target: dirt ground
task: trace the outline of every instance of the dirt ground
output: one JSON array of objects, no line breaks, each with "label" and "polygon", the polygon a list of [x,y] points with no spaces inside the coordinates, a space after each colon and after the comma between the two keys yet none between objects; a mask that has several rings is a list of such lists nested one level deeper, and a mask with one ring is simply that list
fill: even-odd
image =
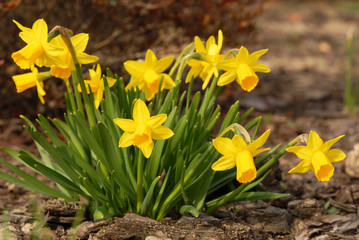
[{"label": "dirt ground", "polygon": [[[241,42],[252,52],[266,47],[270,50],[260,60],[271,68],[272,72],[268,74],[259,74],[260,84],[252,93],[245,93],[235,84],[225,88],[223,96],[219,100],[221,104],[232,103],[239,98],[242,112],[251,107],[255,108],[254,116],[263,115],[263,129],[272,129],[269,144],[286,143],[301,133],[307,133],[311,130],[317,131],[325,141],[344,134],[344,138],[334,146],[342,149],[349,156],[346,160],[334,164],[336,172],[329,182],[318,182],[313,173],[287,175],[288,170],[295,166],[300,161],[294,156],[287,154],[279,160],[279,167],[263,187],[272,191],[291,193],[290,197],[269,201],[244,202],[228,204],[217,211],[211,216],[202,215],[198,218],[187,216],[182,217],[177,214],[159,221],[131,214],[108,221],[95,222],[85,221],[79,226],[76,237],[80,239],[276,239],[359,239],[359,178],[358,149],[354,147],[359,141],[359,119],[357,114],[349,114],[343,110],[343,102],[347,64],[346,53],[346,34],[350,28],[354,28],[354,34],[359,35],[359,3],[355,1],[342,1],[338,0],[324,1],[286,1],[272,0],[265,3],[263,13],[256,18],[256,33],[254,39]],[[41,199],[48,222],[49,231],[43,230],[43,235],[50,235],[57,239],[67,239],[70,234],[68,230],[77,206],[41,196],[0,180],[0,209],[8,211],[8,217],[11,224],[9,228],[18,239],[30,239],[30,234],[33,227],[29,204],[30,199],[35,198]],[[22,129],[22,121],[15,119],[9,121],[0,117],[0,145],[20,149],[34,149],[31,140]],[[359,53],[358,49],[355,54],[358,67]],[[164,51],[160,46],[156,46],[157,51]],[[63,206],[62,213],[58,212],[59,206]],[[171,50],[175,53],[177,48],[172,46]],[[106,53],[101,57],[106,59]]]}]

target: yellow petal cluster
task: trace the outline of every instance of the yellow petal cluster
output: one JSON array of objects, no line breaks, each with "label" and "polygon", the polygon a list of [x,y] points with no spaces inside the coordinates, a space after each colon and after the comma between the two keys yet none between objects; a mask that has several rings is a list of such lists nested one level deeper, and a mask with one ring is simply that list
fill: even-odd
[{"label": "yellow petal cluster", "polygon": [[58,47],[52,44],[47,42],[48,34],[48,28],[46,23],[43,19],[39,19],[33,24],[32,28],[28,28],[21,25],[21,24],[14,20],[14,22],[19,28],[22,32],[18,33],[20,37],[27,45],[18,51],[13,53],[11,57],[12,57],[16,64],[22,69],[28,69],[32,67],[35,63],[40,67],[45,66],[49,67],[54,64],[63,67],[67,67],[58,57],[63,49],[62,47]]},{"label": "yellow petal cluster", "polygon": [[167,114],[162,114],[156,115],[151,117],[148,109],[145,103],[141,100],[135,100],[133,111],[133,120],[131,119],[116,118],[114,121],[124,132],[119,141],[119,147],[127,147],[133,145],[141,149],[143,155],[148,159],[151,155],[153,150],[154,144],[153,140],[160,140],[167,139],[173,136],[174,134],[172,130],[162,125],[167,119]]},{"label": "yellow petal cluster", "polygon": [[215,171],[222,171],[230,169],[236,166],[237,170],[236,178],[238,182],[243,183],[250,182],[256,178],[257,172],[254,162],[254,157],[261,152],[269,150],[270,148],[258,149],[263,146],[270,134],[270,130],[267,130],[264,134],[248,145],[239,135],[235,135],[232,139],[220,137],[213,140],[213,145],[217,151],[223,155],[223,156],[213,163],[212,168]]},{"label": "yellow petal cluster", "polygon": [[216,65],[218,68],[226,71],[219,79],[217,85],[221,86],[225,85],[235,80],[236,80],[243,90],[249,92],[253,90],[257,85],[259,80],[255,72],[262,72],[267,73],[271,71],[266,65],[256,62],[260,57],[268,51],[268,49],[263,49],[250,54],[246,48],[242,46],[239,50],[237,56],[229,59],[224,60]]},{"label": "yellow petal cluster", "polygon": [[[50,69],[52,75],[59,78],[66,79],[71,76],[71,70],[75,70],[75,68],[72,57],[68,49],[61,36],[59,35],[49,42],[55,46],[63,49],[61,53],[60,53],[58,57],[66,66],[66,67],[59,66],[55,64],[51,66],[51,71]],[[95,62],[99,59],[97,56],[89,55],[84,52],[88,43],[89,35],[84,33],[80,33],[70,38],[71,41],[75,50],[77,59],[80,64],[87,64]]]},{"label": "yellow petal cluster", "polygon": [[165,89],[170,89],[175,86],[175,83],[168,74],[163,73],[172,63],[174,60],[174,56],[168,56],[164,58],[158,60],[154,53],[150,50],[148,50],[144,62],[129,60],[124,63],[125,70],[133,77],[129,83],[126,87],[127,90],[133,88],[137,87],[145,93],[145,97],[148,101],[152,99],[159,89],[159,85],[162,79],[161,91]]},{"label": "yellow petal cluster", "polygon": [[[84,80],[86,88],[88,93],[90,92],[90,88],[94,95],[94,99],[95,107],[98,108],[103,98],[104,88],[105,90],[104,81],[104,80],[101,74],[101,68],[99,64],[98,64],[95,70],[94,69],[90,69],[89,71],[91,80]],[[110,77],[106,77],[109,87],[111,87],[116,83],[116,79]],[[82,89],[81,88],[79,84],[78,86],[78,90],[80,93]]]},{"label": "yellow petal cluster", "polygon": [[294,153],[301,159],[303,159],[297,166],[289,171],[289,173],[302,173],[306,172],[310,170],[314,172],[316,177],[320,181],[329,181],[332,176],[334,172],[334,168],[331,162],[337,162],[343,160],[346,156],[344,152],[338,149],[330,149],[335,143],[343,137],[343,135],[336,138],[323,143],[323,141],[317,133],[312,130],[309,135],[308,144],[307,146],[295,146],[287,148],[287,151]]},{"label": "yellow petal cluster", "polygon": [[190,82],[192,78],[196,78],[199,75],[203,82],[202,89],[205,89],[213,75],[218,78],[219,74],[217,64],[223,59],[224,55],[220,54],[223,42],[223,34],[220,29],[218,32],[218,44],[216,44],[214,36],[210,36],[207,41],[205,46],[197,35],[195,39],[196,52],[202,55],[200,59],[190,59],[187,63],[191,68],[186,78],[186,83]]}]

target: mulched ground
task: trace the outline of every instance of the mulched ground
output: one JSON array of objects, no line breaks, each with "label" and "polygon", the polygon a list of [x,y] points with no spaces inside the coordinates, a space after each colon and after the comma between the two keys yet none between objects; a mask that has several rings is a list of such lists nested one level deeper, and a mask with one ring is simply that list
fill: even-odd
[{"label": "mulched ground", "polygon": [[[359,141],[359,116],[343,112],[343,96],[345,85],[346,55],[345,41],[347,30],[352,26],[358,28],[359,16],[359,4],[355,1],[270,1],[265,4],[265,11],[257,19],[258,32],[255,39],[244,43],[250,52],[264,48],[269,48],[269,52],[264,56],[262,61],[272,68],[272,73],[260,75],[260,85],[251,93],[244,93],[234,84],[227,88],[220,100],[221,105],[240,99],[242,111],[253,106],[256,110],[252,117],[263,115],[263,130],[271,128],[270,145],[288,142],[299,134],[315,130],[323,139],[328,140],[343,134],[347,135],[335,145],[352,157],[344,161],[335,163],[335,174],[329,182],[318,182],[312,173],[287,175],[288,170],[295,166],[299,161],[294,155],[286,154],[279,162],[279,166],[271,177],[262,184],[264,188],[273,191],[291,193],[290,197],[269,201],[260,201],[231,203],[219,209],[211,216],[202,215],[198,218],[187,216],[180,217],[175,213],[169,217],[159,221],[131,214],[108,221],[94,222],[85,219],[74,234],[79,239],[319,239],[359,239],[359,180],[358,149],[354,147]],[[29,239],[34,226],[33,221],[34,215],[30,208],[30,200],[36,198],[40,201],[48,223],[48,228],[41,228],[40,235],[49,235],[56,239],[66,239],[71,235],[69,228],[78,208],[78,204],[67,204],[60,200],[48,199],[4,181],[0,179],[0,209],[8,211],[9,227],[15,239]],[[15,119],[10,120],[0,119],[0,145],[20,149],[35,150],[31,139],[22,129],[22,121]],[[160,53],[162,47],[156,47]],[[7,160],[13,161],[2,154]],[[56,115],[60,113],[50,113]]]}]

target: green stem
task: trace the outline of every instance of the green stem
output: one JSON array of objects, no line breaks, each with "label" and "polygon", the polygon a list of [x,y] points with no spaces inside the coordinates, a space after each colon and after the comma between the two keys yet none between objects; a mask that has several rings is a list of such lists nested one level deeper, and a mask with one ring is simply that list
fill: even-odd
[{"label": "green stem", "polygon": [[144,157],[141,151],[139,151],[138,165],[137,168],[137,211],[138,213],[140,209],[142,204],[143,198],[143,192],[142,185],[143,175]]},{"label": "green stem", "polygon": [[83,104],[82,100],[81,95],[77,88],[78,84],[77,75],[76,71],[71,70],[73,71],[71,71],[72,78],[75,94],[76,101],[77,105],[77,110],[84,116]]},{"label": "green stem", "polygon": [[73,95],[73,91],[69,81],[66,77],[66,79],[63,79],[66,85],[69,98],[72,110],[73,113],[76,109],[76,106]]},{"label": "green stem", "polygon": [[[76,69],[76,73],[77,79],[80,84],[82,92],[82,97],[84,101],[87,115],[89,121],[90,127],[92,127],[96,124],[96,120],[94,112],[94,104],[91,104],[85,85],[81,69],[80,64],[78,61],[76,51],[72,43],[70,38],[70,34],[67,29],[63,28],[64,27],[59,27],[58,30],[60,32],[61,36],[69,51],[72,57],[72,59]],[[76,87],[76,85],[73,86]],[[81,108],[80,105],[79,108]]]}]

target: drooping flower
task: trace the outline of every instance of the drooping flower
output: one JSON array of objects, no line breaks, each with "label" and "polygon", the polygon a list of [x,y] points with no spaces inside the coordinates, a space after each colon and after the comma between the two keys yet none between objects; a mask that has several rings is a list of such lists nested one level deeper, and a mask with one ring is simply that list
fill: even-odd
[{"label": "drooping flower", "polygon": [[140,90],[144,91],[146,100],[151,100],[158,91],[159,89],[159,85],[162,79],[161,91],[164,89],[170,89],[175,86],[175,83],[168,74],[163,73],[172,63],[175,57],[169,56],[158,60],[154,53],[150,50],[148,50],[144,62],[129,60],[124,63],[124,66],[127,72],[133,77],[129,83],[126,87],[126,89],[134,88],[137,86]]},{"label": "drooping flower", "polygon": [[[53,76],[64,79],[71,77],[71,70],[75,70],[75,68],[72,57],[68,49],[60,34],[49,42],[54,45],[63,49],[61,53],[60,52],[59,57],[66,65],[66,67],[56,66],[58,65],[52,65],[50,70]],[[87,64],[95,62],[99,59],[97,56],[89,55],[83,52],[86,48],[89,38],[88,34],[80,33],[70,38],[76,52],[77,59],[80,64]]]},{"label": "drooping flower", "polygon": [[23,26],[19,23],[17,21],[13,20],[16,25],[23,31],[19,33],[20,37],[27,45],[20,50],[12,54],[12,58],[19,67],[23,69],[28,69],[32,67],[35,63],[40,67],[45,66],[49,67],[54,64],[59,66],[66,67],[66,66],[58,57],[63,49],[55,46],[47,42],[48,34],[48,28],[46,23],[43,19],[39,19],[33,24],[32,28],[28,28]]},{"label": "drooping flower", "polygon": [[[101,74],[101,68],[99,64],[97,64],[96,70],[92,69],[89,70],[91,80],[84,80],[86,88],[88,93],[90,93],[90,88],[94,95],[94,99],[95,107],[98,108],[103,97],[104,90],[105,88],[104,84],[104,80]],[[110,77],[106,77],[109,87],[111,87],[116,83],[116,79]],[[82,89],[81,88],[79,84],[78,86],[78,90],[80,93]]]},{"label": "drooping flower", "polygon": [[306,172],[310,170],[314,172],[316,176],[319,181],[329,181],[334,172],[334,168],[331,162],[337,162],[343,160],[346,156],[344,152],[339,149],[330,149],[337,141],[341,139],[344,135],[340,136],[336,138],[323,143],[323,141],[317,133],[312,130],[309,135],[308,144],[307,146],[295,146],[287,148],[287,151],[295,153],[300,159],[303,159],[297,166],[289,171],[289,173],[302,173]]},{"label": "drooping flower", "polygon": [[172,130],[162,125],[167,119],[167,114],[162,114],[156,115],[151,117],[148,109],[145,103],[141,100],[136,100],[134,105],[133,112],[133,120],[131,119],[116,118],[114,121],[124,132],[119,141],[119,147],[127,147],[133,145],[141,149],[143,154],[147,159],[151,156],[154,145],[153,139],[156,140],[160,140],[167,139],[173,136],[174,134]]},{"label": "drooping flower", "polygon": [[213,162],[212,169],[215,171],[222,171],[230,169],[236,166],[237,170],[236,179],[241,183],[245,183],[250,182],[256,178],[257,172],[254,162],[254,157],[261,152],[269,150],[269,148],[259,149],[266,141],[270,133],[270,130],[267,130],[264,134],[254,141],[248,145],[239,135],[235,135],[232,139],[220,137],[213,140],[213,145],[220,154],[224,155],[214,163]]},{"label": "drooping flower", "polygon": [[46,79],[51,77],[51,73],[48,71],[39,73],[37,68],[32,66],[31,71],[33,71],[28,73],[12,76],[13,80],[16,86],[17,92],[18,93],[22,92],[28,89],[36,86],[38,94],[38,96],[42,104],[45,102],[43,97],[46,93],[43,88],[43,81]]},{"label": "drooping flower", "polygon": [[188,83],[192,78],[196,78],[199,75],[203,82],[202,89],[206,88],[212,76],[218,77],[219,73],[218,71],[217,64],[223,59],[224,55],[220,54],[223,42],[223,34],[221,30],[218,31],[218,44],[216,44],[214,36],[209,37],[206,43],[206,48],[198,36],[195,37],[196,52],[201,54],[200,59],[190,59],[187,63],[191,68],[187,75],[185,82]]},{"label": "drooping flower", "polygon": [[200,54],[199,59],[190,59],[187,63],[191,68],[187,75],[185,82],[188,83],[193,78],[200,76],[203,82],[202,89],[205,89],[213,75],[216,77],[219,75],[217,65],[223,59],[224,55],[220,54],[223,42],[223,34],[221,30],[218,31],[218,44],[216,44],[214,36],[210,36],[207,41],[205,46],[197,35],[195,39],[196,52]]},{"label": "drooping flower", "polygon": [[268,49],[263,49],[250,54],[246,48],[242,46],[239,50],[237,56],[234,58],[227,59],[217,64],[218,68],[226,71],[219,79],[217,85],[222,86],[236,80],[243,90],[249,92],[253,90],[257,85],[259,80],[255,72],[262,72],[267,73],[271,70],[264,64],[256,62],[260,57],[268,51]]}]

